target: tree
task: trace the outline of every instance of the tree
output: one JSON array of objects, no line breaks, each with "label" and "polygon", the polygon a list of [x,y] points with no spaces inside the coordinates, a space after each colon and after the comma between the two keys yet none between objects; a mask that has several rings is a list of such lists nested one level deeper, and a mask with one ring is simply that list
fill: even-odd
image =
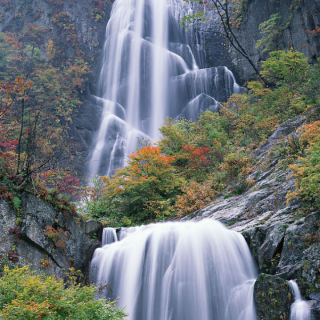
[{"label": "tree", "polygon": [[44,171],[54,168],[65,152],[67,148],[66,135],[66,128],[56,121],[54,115],[49,110],[38,105],[34,105],[29,97],[28,93],[32,92],[33,86],[33,82],[29,80],[24,80],[22,76],[18,76],[13,82],[5,82],[0,84],[0,129],[2,134],[1,143],[2,150],[0,156],[5,164],[6,172],[2,171],[2,175],[9,175],[14,181],[22,186],[36,175]]},{"label": "tree", "polygon": [[121,220],[124,216],[137,223],[152,221],[156,219],[163,219],[172,215],[172,205],[180,189],[183,182],[176,174],[172,164],[175,160],[175,158],[162,153],[160,148],[150,145],[143,147],[130,155],[125,168],[118,170],[112,179],[105,177],[98,178],[95,188],[91,189],[91,194],[95,199],[93,204],[89,204],[91,212],[101,216],[106,216],[108,220],[116,219]]},{"label": "tree", "polygon": [[309,204],[311,211],[315,209],[318,210],[320,207],[320,165],[319,161],[320,157],[320,121],[316,121],[312,123],[304,125],[303,127],[299,129],[300,135],[299,140],[300,144],[306,147],[305,151],[302,155],[297,157],[297,161],[293,164],[289,166],[290,170],[294,173],[291,175],[295,177],[295,188],[293,191],[289,191],[287,195],[287,204],[298,196],[305,204]]},{"label": "tree", "polygon": [[[71,159],[72,147],[72,140],[69,133],[72,119],[81,103],[81,96],[89,71],[88,65],[84,60],[84,55],[80,49],[79,42],[75,32],[75,28],[67,13],[60,12],[55,14],[55,23],[58,29],[58,36],[50,40],[50,33],[47,28],[29,24],[19,33],[0,33],[0,128],[2,136],[8,141],[16,142],[9,151],[5,151],[6,146],[2,144],[2,161],[7,163],[6,170],[2,170],[2,175],[10,167],[11,172],[14,166],[14,182],[20,186],[33,182],[35,178],[44,177],[43,173],[49,170],[56,169],[65,158]],[[74,55],[70,57],[67,53],[73,51]],[[65,44],[61,38],[67,38]],[[9,175],[12,179],[12,171]]]}]

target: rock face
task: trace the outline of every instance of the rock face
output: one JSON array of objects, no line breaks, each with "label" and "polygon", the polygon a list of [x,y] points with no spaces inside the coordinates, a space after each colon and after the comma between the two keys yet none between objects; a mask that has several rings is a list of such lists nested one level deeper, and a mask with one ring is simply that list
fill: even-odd
[{"label": "rock face", "polygon": [[[73,166],[80,176],[86,176],[89,148],[94,138],[94,132],[99,128],[101,113],[101,105],[94,98],[97,93],[97,84],[100,72],[101,53],[104,42],[106,27],[111,12],[112,2],[103,1],[73,0],[69,1],[35,0],[22,1],[18,0],[10,0],[0,5],[0,32],[10,31],[19,33],[29,25],[36,25],[47,28],[50,32],[50,36],[55,40],[58,35],[57,27],[53,22],[53,14],[59,7],[59,12],[66,13],[75,27],[81,50],[84,54],[87,63],[91,70],[90,76],[85,89],[81,96],[82,104],[78,110],[72,116],[73,120],[70,128],[74,146],[74,161]],[[65,44],[68,57],[72,60],[74,57],[74,50],[66,39]],[[97,15],[95,11],[99,5],[103,5],[104,16]],[[44,48],[42,54],[46,55]],[[69,162],[66,166],[70,166]]]},{"label": "rock face", "polygon": [[[276,280],[280,277],[284,280],[297,279],[302,296],[306,296],[309,291],[320,291],[320,212],[314,212],[306,216],[300,203],[296,200],[291,201],[287,206],[286,201],[286,193],[294,187],[294,179],[283,158],[273,150],[280,144],[287,144],[289,139],[295,139],[298,128],[306,122],[306,116],[300,116],[283,123],[279,127],[263,146],[256,150],[255,155],[257,164],[250,178],[255,180],[255,184],[244,194],[227,198],[221,197],[205,208],[196,212],[184,219],[197,221],[207,218],[217,219],[231,229],[242,233],[246,240],[256,261],[259,271],[271,275],[276,275]],[[261,306],[261,296],[256,295],[257,307],[262,316],[258,319],[270,319],[265,314],[265,306],[269,306],[270,302],[266,297]],[[319,311],[320,303],[317,304],[315,297],[309,296],[311,308],[315,318]],[[255,289],[264,292],[265,298],[269,291],[265,278],[261,278],[262,285]],[[278,284],[282,281],[271,281]],[[272,291],[278,290],[271,287]]]},{"label": "rock face", "polygon": [[17,239],[15,232],[12,232],[16,226],[17,213],[12,207],[10,203],[7,199],[0,199],[0,254],[5,254],[14,247],[18,252],[21,258],[35,270],[42,268],[48,273],[63,279],[68,269],[72,267],[76,270],[80,270],[86,275],[94,251],[100,244],[102,228],[101,224],[95,221],[88,221],[84,222],[78,217],[67,216],[62,213],[56,211],[53,206],[42,199],[28,193],[23,193],[21,197],[21,220],[17,226],[20,233]]},{"label": "rock face", "polygon": [[254,298],[256,306],[257,317],[259,320],[284,319],[289,319],[290,304],[292,300],[292,296],[290,292],[289,285],[286,281],[279,277],[265,274],[261,274],[256,281],[254,287]]},{"label": "rock face", "polygon": [[[262,22],[269,20],[271,15],[279,12],[279,19],[277,20],[276,27],[279,31],[274,40],[270,50],[287,50],[290,48],[302,52],[312,60],[320,54],[320,37],[312,35],[309,31],[314,30],[320,23],[320,0],[305,1],[285,0],[271,1],[273,0],[246,0],[247,9],[244,13],[243,20],[238,29],[235,30],[235,34],[240,42],[251,56],[254,62],[258,64],[262,61],[268,59],[268,53],[262,53],[264,48],[256,49],[256,42],[264,36],[260,33],[259,26]],[[231,47],[231,60],[237,75],[242,81],[246,81],[254,76],[254,71],[245,58],[238,53],[235,49]]]}]

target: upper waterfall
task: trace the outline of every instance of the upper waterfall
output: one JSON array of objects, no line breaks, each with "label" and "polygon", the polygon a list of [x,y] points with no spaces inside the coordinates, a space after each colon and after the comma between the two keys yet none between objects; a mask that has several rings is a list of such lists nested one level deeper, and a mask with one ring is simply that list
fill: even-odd
[{"label": "upper waterfall", "polygon": [[169,222],[120,230],[120,241],[96,249],[91,265],[91,281],[104,288],[100,293],[101,297],[119,298],[118,305],[124,307],[129,314],[129,319],[152,320],[256,320],[253,298],[253,288],[255,279],[257,275],[249,249],[245,240],[241,234],[229,230],[219,222],[211,220],[204,220],[200,222]]},{"label": "upper waterfall", "polygon": [[239,91],[239,87],[236,83],[232,73],[225,67],[207,68],[204,49],[204,43],[197,30],[191,26],[186,30],[180,27],[180,18],[193,11],[193,5],[181,0],[116,0],[113,5],[111,16],[106,29],[106,39],[104,44],[97,102],[101,107],[101,122],[95,140],[90,163],[90,176],[98,175],[111,175],[117,167],[123,167],[125,157],[135,150],[139,143],[137,138],[154,142],[159,138],[159,128],[167,116],[176,118],[181,116],[195,120],[200,112],[207,110],[217,111],[220,107],[219,101],[226,101],[231,94]]}]

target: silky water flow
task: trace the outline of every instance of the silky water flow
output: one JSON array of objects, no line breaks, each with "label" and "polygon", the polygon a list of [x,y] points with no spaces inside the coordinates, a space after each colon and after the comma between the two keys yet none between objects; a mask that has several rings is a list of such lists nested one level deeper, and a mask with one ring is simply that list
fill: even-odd
[{"label": "silky water flow", "polygon": [[148,140],[152,143],[160,138],[159,128],[167,116],[174,118],[184,117],[189,119],[196,120],[200,112],[207,110],[218,111],[221,106],[219,102],[226,101],[233,93],[237,93],[241,90],[237,84],[231,71],[224,66],[212,68],[207,67],[205,53],[205,36],[193,25],[181,29],[180,22],[182,17],[193,12],[193,7],[197,4],[189,4],[182,0],[116,0],[113,4],[111,15],[106,30],[106,37],[102,54],[102,64],[97,92],[94,98],[101,111],[101,120],[99,129],[94,139],[88,176],[92,177],[97,174],[111,176],[116,169],[124,166],[126,157],[139,146],[139,140]]},{"label": "silky water flow", "polygon": [[[241,92],[231,71],[224,66],[211,68],[206,65],[204,37],[192,26],[182,30],[180,23],[182,17],[193,12],[194,6],[182,0],[115,0],[106,31],[98,93],[94,97],[97,105],[101,107],[101,123],[96,135],[90,163],[90,175],[112,175],[115,169],[125,165],[125,159],[139,144],[138,139],[153,142],[159,139],[159,128],[167,116],[174,118],[184,117],[194,120],[205,110],[218,111],[221,106],[219,102],[227,100],[232,94]],[[229,230],[217,221],[206,220],[199,222],[171,222],[131,228],[122,228],[118,234],[111,228],[104,228],[102,247],[95,251],[90,270],[91,281],[104,288],[98,293],[102,298],[118,299],[119,308],[124,306],[130,320],[256,320],[253,298],[253,286],[257,275],[249,249],[242,235]]]},{"label": "silky water flow", "polygon": [[298,286],[295,280],[290,280],[289,282],[293,295],[294,301],[290,309],[290,320],[310,320],[310,309],[307,302],[302,299],[300,291]]},{"label": "silky water flow", "polygon": [[254,282],[257,276],[256,269],[246,242],[242,235],[236,232],[229,230],[219,222],[212,220],[204,220],[200,222],[172,222],[153,224],[146,226],[131,228],[122,228],[118,235],[120,241],[110,242],[112,229],[108,229],[103,235],[109,239],[109,243],[100,248],[96,249],[91,265],[91,281],[104,288],[100,293],[99,297],[113,300],[117,298],[119,307],[124,307],[131,320],[252,320],[256,319],[253,297],[253,290]]}]

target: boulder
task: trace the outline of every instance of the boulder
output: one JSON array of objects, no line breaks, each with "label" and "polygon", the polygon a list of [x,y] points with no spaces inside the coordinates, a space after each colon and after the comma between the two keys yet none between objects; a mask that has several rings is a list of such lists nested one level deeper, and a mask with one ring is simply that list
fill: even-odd
[{"label": "boulder", "polygon": [[290,287],[288,283],[280,277],[266,274],[261,274],[257,279],[254,286],[254,299],[256,307],[257,317],[258,320],[289,319],[290,305],[293,299],[290,291]]}]

